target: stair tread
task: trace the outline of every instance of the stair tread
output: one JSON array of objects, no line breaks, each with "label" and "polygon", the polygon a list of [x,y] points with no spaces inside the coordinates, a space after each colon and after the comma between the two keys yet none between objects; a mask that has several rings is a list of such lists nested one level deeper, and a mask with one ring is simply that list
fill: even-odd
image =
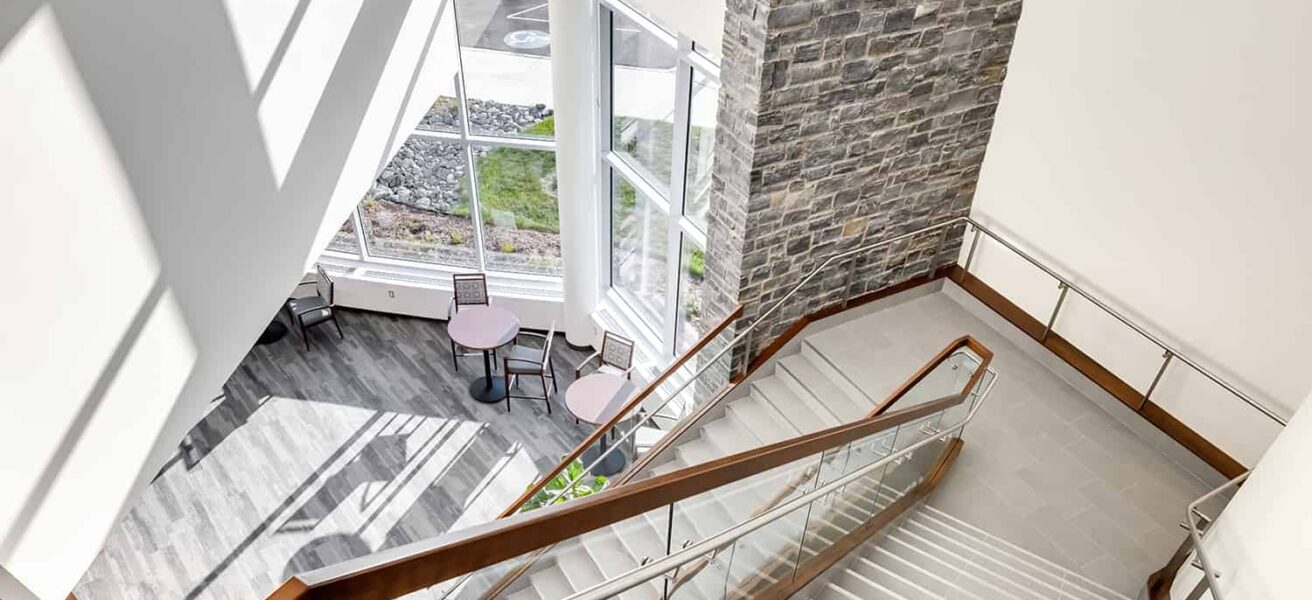
[{"label": "stair tread", "polygon": [[945,549],[912,533],[899,528],[886,537],[885,541],[890,542],[889,550],[908,552],[907,558],[933,569],[954,571],[958,575],[954,580],[974,592],[978,593],[987,591],[989,597],[996,593],[1002,593],[1007,597],[1046,600],[1044,596],[1026,587],[1019,582],[1002,577],[967,561]]},{"label": "stair tread", "polygon": [[754,383],[754,391],[789,420],[795,424],[801,432],[814,432],[840,424],[839,420],[815,400],[794,393],[790,387],[776,376],[771,376]]},{"label": "stair tread", "polygon": [[793,437],[800,433],[797,428],[783,418],[781,414],[765,401],[753,395],[749,395],[734,401],[728,405],[727,412],[735,414],[743,422],[761,439],[766,443],[772,443]]},{"label": "stair tread", "polygon": [[917,513],[916,518],[923,522],[933,521],[938,525],[978,544],[981,549],[985,548],[1002,555],[1017,565],[1025,565],[1032,569],[1045,573],[1055,580],[1064,581],[1066,585],[1079,588],[1099,598],[1112,598],[1129,600],[1128,597],[1082,575],[1006,540],[996,536],[931,506],[925,505]]},{"label": "stair tread", "polygon": [[790,374],[793,381],[828,408],[843,421],[849,422],[864,418],[874,408],[872,403],[864,400],[859,402],[842,389],[829,375],[823,371],[808,358],[799,353],[780,358],[780,363],[785,371]]}]

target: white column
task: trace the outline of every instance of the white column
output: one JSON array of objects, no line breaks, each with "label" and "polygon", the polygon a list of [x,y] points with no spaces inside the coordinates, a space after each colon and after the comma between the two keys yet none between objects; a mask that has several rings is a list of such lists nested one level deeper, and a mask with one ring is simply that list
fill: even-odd
[{"label": "white column", "polygon": [[596,171],[599,159],[596,144],[597,105],[596,80],[596,2],[587,0],[549,0],[553,97],[556,122],[558,189],[561,228],[561,245],[564,274],[564,328],[567,340],[573,345],[591,345],[595,339],[590,316],[597,304],[599,293],[599,269],[598,202],[596,196]]}]

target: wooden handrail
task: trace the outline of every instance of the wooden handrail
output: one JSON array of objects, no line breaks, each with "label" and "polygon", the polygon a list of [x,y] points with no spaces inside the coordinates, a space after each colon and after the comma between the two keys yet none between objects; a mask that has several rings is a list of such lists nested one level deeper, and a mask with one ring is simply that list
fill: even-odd
[{"label": "wooden handrail", "polygon": [[395,598],[682,500],[898,426],[961,404],[969,394],[959,393],[933,401],[816,432],[603,491],[590,496],[493,521],[438,537],[392,548],[294,576],[269,597],[273,600],[333,598],[389,600]]},{"label": "wooden handrail", "polygon": [[569,453],[560,460],[557,465],[540,478],[501,512],[497,518],[504,518],[518,513],[521,507],[531,499],[587,450],[595,444],[608,432],[629,416],[630,411],[648,397],[668,378],[741,316],[743,306],[739,305],[717,325],[708,332],[640,391],[631,398],[626,403],[610,420],[598,427]]},{"label": "wooden handrail", "polygon": [[[895,389],[866,416],[873,417],[886,413],[891,407],[954,353],[964,347],[976,353],[983,360],[972,377],[961,389],[961,393],[967,393],[976,386],[991,362],[994,353],[971,336],[966,335],[953,340],[902,384]],[[691,428],[701,415],[708,411],[719,401],[725,397],[752,372],[766,363],[754,363],[743,377],[726,385],[713,396],[693,418],[686,419],[673,431],[667,433],[657,445],[622,473],[614,485],[626,484],[640,473],[687,429]],[[547,551],[550,547],[545,547],[523,560],[481,596],[479,600],[490,600],[497,597],[515,581],[532,567],[539,555]],[[810,479],[814,474],[812,470],[808,469],[782,488],[771,501],[757,511],[752,516],[768,510],[803,482]],[[671,592],[699,571],[704,564],[687,566],[671,586]]]},{"label": "wooden handrail", "polygon": [[[966,335],[953,340],[907,380],[891,392],[884,401],[870,411],[866,418],[873,418],[886,413],[899,400],[956,352],[963,348],[968,348],[980,357],[981,363],[969,379],[958,392],[967,395],[977,384],[990,365],[993,355],[992,351],[970,336]],[[762,514],[787,499],[806,482],[813,478],[817,467],[813,466],[799,473],[764,504],[752,512],[749,518]],[[671,586],[671,594],[683,584],[692,579],[709,563],[709,559],[704,559],[700,562],[685,566]]]}]

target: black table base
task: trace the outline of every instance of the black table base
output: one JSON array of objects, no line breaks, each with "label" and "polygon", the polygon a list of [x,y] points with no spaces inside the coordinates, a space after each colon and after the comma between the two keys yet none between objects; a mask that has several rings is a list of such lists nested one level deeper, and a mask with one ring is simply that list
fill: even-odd
[{"label": "black table base", "polygon": [[[626,467],[627,459],[619,447],[605,456],[601,463],[592,468],[591,472],[595,475],[612,476],[619,473]],[[581,456],[584,466],[592,465],[599,455],[606,452],[607,446],[604,436],[599,442],[586,450]]]},{"label": "black table base", "polygon": [[506,390],[504,379],[499,376],[494,376],[490,377],[481,377],[473,381],[470,385],[469,389],[471,397],[477,401],[482,403],[491,404],[499,403],[505,400]]}]

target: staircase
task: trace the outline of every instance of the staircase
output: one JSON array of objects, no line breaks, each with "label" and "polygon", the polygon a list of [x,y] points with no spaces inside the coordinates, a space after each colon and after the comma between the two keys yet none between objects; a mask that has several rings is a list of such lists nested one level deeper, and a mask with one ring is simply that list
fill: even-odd
[{"label": "staircase", "polygon": [[[518,579],[504,596],[509,600],[559,600],[640,566],[649,558],[664,556],[667,531],[673,534],[676,548],[685,540],[698,541],[726,529],[764,505],[799,472],[796,468],[772,472],[745,485],[728,486],[679,504],[673,514],[675,521],[671,528],[666,522],[669,512],[649,513],[557,545],[545,560],[539,560],[528,573]],[[678,578],[677,592],[670,597],[710,600],[752,598],[754,590],[777,581],[780,576],[791,573],[795,558],[804,563],[838,539],[860,526],[917,482],[892,478],[881,487],[880,480],[868,477],[852,483],[829,499],[823,518],[815,518],[799,551],[796,520],[781,519],[753,533],[749,538],[711,557],[705,566],[685,568]],[[663,597],[660,585],[652,581],[617,596],[624,600],[655,600]]]},{"label": "staircase", "polygon": [[899,600],[943,599],[988,600],[1130,600],[1129,598],[927,505],[921,505],[907,516],[896,528],[853,551],[846,560],[835,565],[795,597],[818,600],[854,600],[876,598]]},{"label": "staircase", "polygon": [[[804,340],[800,351],[774,361],[772,373],[751,383],[740,397],[725,401],[726,408],[722,416],[700,427],[696,435],[690,434],[652,468],[650,473],[661,474],[804,434],[851,422],[866,416],[875,409],[875,403],[838,371],[812,343]],[[887,387],[890,392],[901,381],[888,381]]]}]

